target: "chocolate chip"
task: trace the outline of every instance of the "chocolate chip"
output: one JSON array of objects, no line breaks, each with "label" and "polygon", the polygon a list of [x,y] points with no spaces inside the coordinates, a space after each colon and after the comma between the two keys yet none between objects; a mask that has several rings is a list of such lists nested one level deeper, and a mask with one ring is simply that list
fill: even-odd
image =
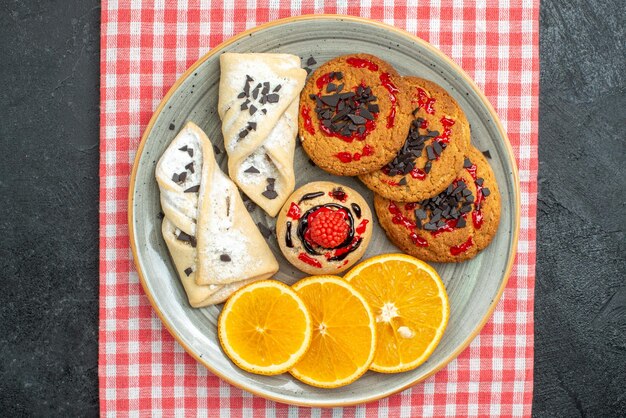
[{"label": "chocolate chip", "polygon": [[225,262],[229,262],[231,261],[231,257],[227,254],[221,254],[220,257],[220,261]]},{"label": "chocolate chip", "polygon": [[[360,110],[360,116],[368,120],[374,120],[374,117],[371,112],[372,112],[371,110],[365,109],[364,108]],[[378,108],[377,104],[376,107],[377,108]],[[376,112],[376,111],[372,111],[374,112]]]},{"label": "chocolate chip", "polygon": [[248,105],[250,102],[250,100],[248,99],[243,103],[241,104],[240,109],[240,110],[244,110],[248,109]]},{"label": "chocolate chip", "polygon": [[280,90],[282,86],[279,83],[273,90],[273,92],[277,92],[280,91]]},{"label": "chocolate chip", "polygon": [[267,95],[267,102],[270,103],[277,103],[279,100],[279,95],[275,93],[274,93]]},{"label": "chocolate chip", "polygon": [[443,149],[441,145],[438,141],[433,141],[432,146],[434,151],[438,156],[442,154]]},{"label": "chocolate chip", "polygon": [[264,190],[266,191],[262,192],[262,195],[268,199],[272,200],[276,198],[278,195],[276,191],[272,190]]},{"label": "chocolate chip", "polygon": [[196,238],[193,236],[188,234],[181,230],[177,236],[177,239],[181,241],[190,243],[192,247],[196,248],[197,243]]},{"label": "chocolate chip", "polygon": [[189,267],[185,269],[184,272],[186,274],[187,278],[193,271],[191,267]]},{"label": "chocolate chip", "polygon": [[403,177],[398,183],[398,185],[402,186],[407,184],[407,182],[406,177]]},{"label": "chocolate chip", "polygon": [[188,148],[187,151],[188,155],[191,157],[193,157],[194,153],[194,150],[192,148]]},{"label": "chocolate chip", "polygon": [[254,89],[252,93],[253,98],[256,100],[258,96],[260,88],[262,87],[262,84],[260,82]]},{"label": "chocolate chip", "polygon": [[181,174],[180,172],[178,179],[178,183],[183,183],[187,177],[187,172],[182,172]]},{"label": "chocolate chip", "polygon": [[257,110],[257,108],[253,105],[251,105],[249,109],[249,113],[250,115],[254,115],[254,114]]},{"label": "chocolate chip", "polygon": [[311,56],[307,61],[307,63],[306,61],[307,66],[311,66],[316,64],[318,62]]},{"label": "chocolate chip", "polygon": [[241,131],[240,131],[238,135],[240,140],[244,138],[248,135],[249,131],[245,129]]},{"label": "chocolate chip", "polygon": [[260,222],[258,222],[257,225],[261,233],[266,239],[270,237],[272,234],[272,232],[267,226]]},{"label": "chocolate chip", "polygon": [[268,184],[274,184],[276,180],[275,178],[269,177],[267,179]]},{"label": "chocolate chip", "polygon": [[249,122],[248,125],[248,130],[256,130],[257,126],[257,123],[255,122]]},{"label": "chocolate chip", "polygon": [[257,174],[261,172],[254,166],[251,166],[244,171],[246,173],[248,173]]},{"label": "chocolate chip", "polygon": [[179,183],[179,175],[178,173],[174,173],[172,177],[172,181],[176,183]]},{"label": "chocolate chip", "polygon": [[264,82],[263,84],[263,88],[261,92],[262,95],[267,95],[269,93],[270,83],[268,82]]},{"label": "chocolate chip", "polygon": [[466,226],[466,222],[464,218],[462,217],[458,217],[458,219],[456,223],[456,227],[458,228],[462,228]]},{"label": "chocolate chip", "polygon": [[184,190],[184,193],[194,193],[199,191],[199,185],[196,185]]},{"label": "chocolate chip", "polygon": [[467,158],[465,158],[463,167],[465,168],[469,168],[473,165],[469,159]]},{"label": "chocolate chip", "polygon": [[439,135],[439,131],[435,131],[437,130],[433,131],[428,131],[427,135],[425,136],[430,137],[438,137]]},{"label": "chocolate chip", "polygon": [[436,225],[431,222],[424,224],[423,228],[428,231],[436,231],[438,229]]},{"label": "chocolate chip", "polygon": [[341,72],[335,72],[334,74],[334,78],[338,80],[342,80],[343,78],[343,73]]},{"label": "chocolate chip", "polygon": [[475,184],[479,185],[477,186],[482,186],[484,182],[484,179],[482,178],[478,178],[475,180]]},{"label": "chocolate chip", "polygon": [[344,86],[344,84],[339,84],[336,91],[337,91],[337,93],[341,92],[343,90]]},{"label": "chocolate chip", "polygon": [[256,207],[256,205],[255,203],[251,201],[248,201],[244,203],[244,204],[248,212],[250,212],[250,213],[254,211]]},{"label": "chocolate chip", "polygon": [[267,114],[267,109],[263,108],[262,111],[264,114]]},{"label": "chocolate chip", "polygon": [[178,149],[180,150],[178,151],[187,152],[188,148],[188,146],[186,145],[184,146]]},{"label": "chocolate chip", "polygon": [[170,123],[169,128],[169,130],[173,130],[175,129],[175,125],[172,123]]},{"label": "chocolate chip", "polygon": [[491,159],[491,155],[489,150],[484,150],[486,151],[482,151],[482,154],[487,158]]},{"label": "chocolate chip", "polygon": [[312,71],[310,68],[306,67],[304,68],[307,73],[308,76]]},{"label": "chocolate chip", "polygon": [[352,121],[355,124],[362,125],[360,124],[365,124],[366,120],[364,117],[358,115],[354,115],[350,114],[348,116]]},{"label": "chocolate chip", "polygon": [[321,96],[320,98],[323,103],[331,107],[336,107],[338,103],[340,98],[338,94],[333,94],[335,95],[329,95]]},{"label": "chocolate chip", "polygon": [[427,146],[426,149],[427,154],[427,158],[430,160],[434,160],[437,158],[433,149],[432,146]]},{"label": "chocolate chip", "polygon": [[329,93],[337,90],[337,85],[331,82],[327,85],[326,92],[328,92]]},{"label": "chocolate chip", "polygon": [[242,98],[246,97],[246,93],[242,91],[242,92],[238,94],[237,98]]},{"label": "chocolate chip", "polygon": [[421,109],[418,107],[416,108],[412,111],[412,115],[414,118],[419,111]]},{"label": "chocolate chip", "polygon": [[490,191],[489,188],[483,188],[482,190],[482,194],[485,198],[486,197],[490,195]]},{"label": "chocolate chip", "polygon": [[191,162],[185,166],[185,169],[189,170],[192,174],[195,172],[194,167],[194,163],[193,161]]}]

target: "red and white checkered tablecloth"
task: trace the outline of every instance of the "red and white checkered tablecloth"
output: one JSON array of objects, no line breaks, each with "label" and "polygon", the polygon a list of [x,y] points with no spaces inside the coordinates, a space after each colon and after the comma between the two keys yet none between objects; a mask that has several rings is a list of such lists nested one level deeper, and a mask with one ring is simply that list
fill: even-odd
[{"label": "red and white checkered tablecloth", "polygon": [[[99,371],[101,415],[110,416],[276,416],[280,417],[343,416],[529,416],[531,412],[533,381],[533,320],[536,226],[538,102],[539,76],[538,43],[539,0],[437,0],[334,2],[327,0],[250,0],[246,2],[198,0],[103,0],[101,29],[100,294]],[[183,351],[163,326],[145,296],[132,262],[127,221],[127,200],[131,168],[143,130],[161,99],[186,68],[218,43],[246,29],[280,18],[311,13],[334,13],[355,15],[379,20],[416,34],[449,55],[475,80],[496,109],[512,143],[518,164],[521,183],[521,225],[517,257],[508,285],[491,319],[467,349],[443,370],[411,388],[387,398],[364,405],[324,410],[290,406],[262,399],[220,380]]]}]

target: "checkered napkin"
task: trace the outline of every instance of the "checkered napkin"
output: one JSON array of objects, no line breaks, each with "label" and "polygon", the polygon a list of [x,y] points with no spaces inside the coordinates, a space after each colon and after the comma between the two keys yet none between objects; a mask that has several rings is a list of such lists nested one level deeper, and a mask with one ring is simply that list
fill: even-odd
[{"label": "checkered napkin", "polygon": [[[108,416],[239,416],[243,415],[282,416],[482,416],[488,415],[527,416],[531,413],[533,365],[533,318],[536,224],[538,101],[538,26],[539,0],[426,1],[422,0],[377,2],[369,0],[333,3],[329,0],[249,0],[238,5],[231,1],[155,0],[103,0],[102,5],[101,47],[100,280],[99,384],[101,413]],[[127,201],[130,171],[142,132],[161,99],[186,68],[217,44],[241,31],[275,19],[310,13],[350,14],[379,20],[403,29],[425,39],[456,61],[477,83],[494,106],[513,145],[518,164],[521,183],[521,225],[517,257],[508,285],[491,319],[466,350],[439,373],[409,389],[382,400],[359,406],[324,410],[288,406],[263,399],[221,381],[183,351],[160,322],[143,291],[131,259],[127,221]]]}]

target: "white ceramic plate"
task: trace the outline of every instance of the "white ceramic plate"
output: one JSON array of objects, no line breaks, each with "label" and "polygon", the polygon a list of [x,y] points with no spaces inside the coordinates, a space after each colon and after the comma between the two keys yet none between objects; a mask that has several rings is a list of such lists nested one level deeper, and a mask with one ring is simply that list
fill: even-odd
[{"label": "white ceramic plate", "polygon": [[[190,354],[214,373],[234,385],[264,397],[286,403],[313,406],[334,406],[355,404],[385,397],[424,379],[443,367],[466,347],[488,319],[502,293],[511,270],[516,248],[519,223],[519,184],[511,147],[492,107],[468,76],[447,57],[424,41],[405,32],[377,22],[346,16],[318,15],[284,19],[255,28],[230,39],[212,50],[192,66],[173,86],[155,112],[143,136],[133,168],[129,198],[129,220],[131,245],[140,280],[154,308],[169,331]],[[491,245],[474,259],[464,263],[434,265],[447,287],[451,308],[449,324],[441,342],[429,360],[413,371],[388,375],[369,372],[351,385],[333,390],[314,388],[299,382],[287,374],[276,376],[258,376],[239,370],[221,350],[216,334],[216,321],[222,305],[199,309],[190,308],[161,235],[159,193],[154,176],[155,165],[164,150],[186,121],[191,120],[203,128],[216,146],[224,150],[220,121],[216,111],[219,80],[219,53],[226,52],[279,52],[296,54],[303,58],[303,65],[311,55],[320,64],[336,56],[358,52],[374,54],[390,62],[401,74],[418,76],[433,80],[447,89],[463,108],[471,125],[473,144],[482,150],[489,150],[492,157],[490,161],[502,194],[502,211],[499,229]],[[373,210],[373,194],[355,178],[334,177],[309,164],[306,153],[298,146],[295,161],[298,187],[313,180],[332,180],[356,189],[364,196]],[[272,237],[269,242],[281,266],[276,278],[290,284],[305,276],[286,262],[279,250],[276,239]],[[364,258],[384,253],[397,252],[376,221],[372,240]],[[272,228],[275,222],[258,208],[253,213],[254,219]],[[226,156],[224,152],[216,156],[222,168],[226,172]]]}]

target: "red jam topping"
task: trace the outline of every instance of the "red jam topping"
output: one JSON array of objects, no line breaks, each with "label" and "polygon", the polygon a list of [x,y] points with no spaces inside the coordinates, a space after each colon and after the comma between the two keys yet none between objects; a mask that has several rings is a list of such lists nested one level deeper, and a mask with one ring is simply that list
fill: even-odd
[{"label": "red jam topping", "polygon": [[402,225],[410,231],[410,236],[414,244],[418,246],[424,247],[428,246],[428,242],[423,238],[418,236],[415,232],[416,225],[408,218],[403,215],[401,211],[394,202],[390,202],[388,208],[389,212],[393,215],[392,222],[395,224]]},{"label": "red jam topping", "polygon": [[318,78],[316,81],[316,85],[319,91],[320,90],[325,86],[325,85],[330,83],[332,81],[331,78],[331,73],[326,73]]},{"label": "red jam topping", "polygon": [[353,161],[359,161],[363,157],[374,155],[374,148],[369,145],[365,145],[361,153],[356,152],[353,154],[346,151],[338,153],[334,155],[342,162],[345,163],[349,163]]},{"label": "red jam topping", "polygon": [[307,264],[317,268],[321,268],[322,266],[320,262],[307,254],[303,252],[298,255],[298,259]]},{"label": "red jam topping", "polygon": [[388,180],[388,179],[381,178],[380,181],[387,184],[391,186],[399,186],[399,183],[392,180]]},{"label": "red jam topping", "polygon": [[426,247],[428,246],[428,242],[422,237],[418,236],[415,232],[410,233],[410,237],[413,243],[418,246],[422,247]]},{"label": "red jam topping", "polygon": [[356,233],[361,234],[362,234],[366,231],[366,227],[369,222],[369,220],[365,219],[360,222],[356,229]]},{"label": "red jam topping", "polygon": [[330,197],[331,197],[342,202],[344,202],[347,200],[348,196],[342,188],[338,187],[337,187],[328,193]]},{"label": "red jam topping", "polygon": [[301,211],[299,206],[294,202],[291,202],[291,204],[287,214],[288,217],[295,220],[299,219],[301,215]]},{"label": "red jam topping", "polygon": [[335,249],[334,251],[326,253],[325,256],[328,260],[334,259],[341,258],[342,255],[347,254],[355,250],[355,245],[361,240],[357,237],[354,237],[350,244],[344,247]]},{"label": "red jam topping", "polygon": [[358,68],[366,68],[371,71],[378,71],[379,68],[377,64],[369,60],[356,57],[349,57],[346,61],[348,65]]},{"label": "red jam topping", "polygon": [[313,135],[315,134],[315,130],[310,116],[310,111],[308,107],[306,106],[302,106],[301,111],[301,116],[303,117],[304,123],[304,127],[306,131]]},{"label": "red jam topping", "polygon": [[436,99],[429,97],[424,90],[418,87],[417,90],[418,98],[417,102],[419,107],[427,113],[432,115],[435,111],[434,108],[434,104],[436,101]]},{"label": "red jam topping", "polygon": [[387,128],[392,128],[395,122],[396,108],[397,99],[396,94],[400,90],[392,83],[389,73],[382,73],[379,77],[383,86],[388,90],[391,104],[391,109],[389,114],[387,118]]},{"label": "red jam topping", "polygon": [[465,242],[459,245],[450,247],[450,253],[454,256],[456,256],[467,251],[467,250],[473,246],[473,241],[471,235]]},{"label": "red jam topping", "polygon": [[417,167],[410,171],[410,173],[412,178],[420,180],[424,180],[426,177],[426,173],[425,171]]},{"label": "red jam topping", "polygon": [[477,183],[477,165],[473,164],[465,169],[467,170],[474,180],[476,189],[477,190],[475,199],[474,204],[474,209],[472,213],[472,218],[475,229],[480,229],[483,223],[483,214],[481,208],[481,204],[484,197],[483,192],[483,186]]},{"label": "red jam topping", "polygon": [[345,163],[349,163],[353,161],[352,154],[349,152],[341,152],[334,155],[342,162]]},{"label": "red jam topping", "polygon": [[451,131],[450,127],[454,125],[455,121],[451,119],[445,117],[441,117],[440,121],[443,126],[443,133],[441,134],[437,137],[434,139],[441,143],[448,143],[451,132]]}]

